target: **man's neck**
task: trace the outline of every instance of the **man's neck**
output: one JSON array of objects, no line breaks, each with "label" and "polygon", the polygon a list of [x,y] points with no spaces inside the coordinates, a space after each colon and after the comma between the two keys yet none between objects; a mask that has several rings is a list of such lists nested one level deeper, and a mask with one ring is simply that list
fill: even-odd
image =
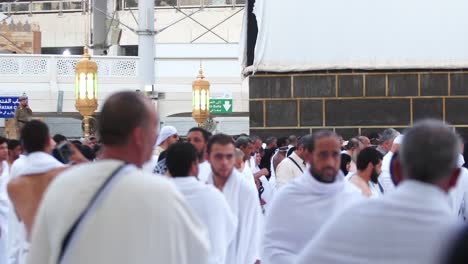
[{"label": "man's neck", "polygon": [[205,153],[200,154],[199,152],[198,154],[199,160],[198,158],[199,164],[200,164],[204,162],[205,162]]},{"label": "man's neck", "polygon": [[137,152],[133,152],[129,151],[129,148],[125,147],[108,146],[104,146],[101,156],[101,159],[111,159],[120,160],[128,163],[133,164],[138,167],[141,168],[144,162],[141,159],[140,155],[137,155]]},{"label": "man's neck", "polygon": [[370,175],[367,175],[365,172],[361,171],[357,171],[357,176],[363,180],[365,182],[367,183],[365,184],[368,184],[370,180]]},{"label": "man's neck", "polygon": [[303,158],[299,155],[297,151],[295,151],[290,155],[295,154],[295,156],[296,156],[302,160],[303,162]]},{"label": "man's neck", "polygon": [[330,180],[324,179],[314,174],[310,168],[309,172],[312,177],[316,180],[321,183],[327,184],[331,184],[335,182],[336,180],[336,175],[335,178],[333,180],[329,179]]},{"label": "man's neck", "polygon": [[[215,187],[219,189],[222,192],[226,183],[228,180],[230,176],[227,178],[221,177],[217,175],[213,172],[213,180]],[[229,174],[232,174],[232,170],[231,173]]]},{"label": "man's neck", "polygon": [[159,145],[164,151],[168,149],[168,144],[169,143],[165,142]]}]

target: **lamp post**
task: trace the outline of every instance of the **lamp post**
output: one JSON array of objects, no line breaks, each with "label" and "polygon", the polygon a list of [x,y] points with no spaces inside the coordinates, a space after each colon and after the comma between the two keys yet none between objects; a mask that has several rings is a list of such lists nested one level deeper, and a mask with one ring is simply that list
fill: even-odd
[{"label": "lamp post", "polygon": [[198,124],[202,128],[204,122],[210,117],[209,103],[210,95],[210,83],[205,79],[202,68],[200,67],[199,73],[196,80],[192,84],[192,101],[193,103],[192,116]]},{"label": "lamp post", "polygon": [[88,53],[87,47],[84,48],[84,53],[81,60],[77,64],[75,70],[76,75],[75,84],[75,107],[83,117],[84,131],[84,136],[89,138],[90,134],[90,120],[98,106],[97,99],[97,72],[98,68],[95,62],[91,61],[91,57]]}]

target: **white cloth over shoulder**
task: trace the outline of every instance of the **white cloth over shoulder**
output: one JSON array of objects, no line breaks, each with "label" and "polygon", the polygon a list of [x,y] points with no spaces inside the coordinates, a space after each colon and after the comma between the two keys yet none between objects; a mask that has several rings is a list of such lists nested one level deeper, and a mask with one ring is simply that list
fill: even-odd
[{"label": "white cloth over shoulder", "polygon": [[249,184],[250,186],[256,190],[257,189],[253,173],[251,167],[250,169],[250,164],[249,160],[246,160],[244,163],[244,168],[242,172],[242,173]]},{"label": "white cloth over shoulder", "polygon": [[424,264],[439,263],[441,254],[445,251],[444,246],[449,244],[451,237],[458,228],[455,218],[451,213],[447,198],[447,194],[434,185],[422,183],[412,180],[405,180],[393,193],[378,199],[370,199],[347,209],[337,217],[331,219],[306,247],[300,255],[298,264],[321,263],[334,263],[364,264],[368,263],[391,264]]},{"label": "white cloth over shoulder", "polygon": [[[12,204],[9,199],[10,208],[12,208],[8,213],[8,239],[7,244],[8,264],[21,264],[25,262],[27,252],[26,231],[25,227],[23,223],[19,221]],[[27,157],[26,155],[21,155],[12,165],[10,171],[10,180],[19,176],[19,172],[27,165],[26,161]]]},{"label": "white cloth over shoulder", "polygon": [[[163,263],[174,264],[207,263],[209,243],[205,229],[187,206],[183,198],[169,179],[148,174],[132,165],[127,165],[109,184],[101,197],[96,202],[76,230],[65,254],[64,264],[103,263],[124,264],[131,263]],[[79,165],[63,173],[51,183],[40,207],[33,230],[28,264],[55,264],[58,260],[62,240],[74,222],[86,207],[97,190],[122,162],[114,160],[104,160],[91,164]]]},{"label": "white cloth over shoulder", "polygon": [[279,188],[285,185],[293,179],[298,177],[304,173],[306,169],[306,165],[303,159],[298,156],[294,151],[289,157],[285,157],[278,165],[276,171],[276,188]]},{"label": "white cloth over shoulder", "polygon": [[177,188],[184,196],[189,206],[195,214],[207,228],[211,244],[211,251],[209,257],[209,264],[222,264],[226,263],[227,252],[230,244],[235,238],[237,227],[237,219],[233,214],[222,193],[213,186],[199,182],[193,175],[186,177],[175,177],[173,180]]},{"label": "white cloth over shoulder", "polygon": [[[26,175],[41,174],[56,169],[61,168],[66,166],[51,155],[44,152],[34,152],[24,156],[19,156],[21,157],[12,164],[12,175],[14,172],[14,178]],[[25,225],[17,216],[14,209],[12,209],[9,214],[9,227],[10,229],[8,241],[8,246],[9,264],[21,264],[25,263],[28,252],[29,244],[27,240],[27,234]]]},{"label": "white cloth over shoulder", "polygon": [[394,153],[390,151],[383,157],[382,164],[382,172],[379,176],[378,180],[384,190],[384,194],[386,195],[394,191],[395,190],[395,186],[391,178],[390,171],[391,160],[392,160]]},{"label": "white cloth over shoulder", "polygon": [[43,152],[34,152],[27,155],[24,161],[26,165],[21,167],[18,171],[17,176],[37,174],[45,173],[52,170],[62,167],[66,166],[51,155],[47,153]]},{"label": "white cloth over shoulder", "polygon": [[7,263],[7,254],[8,246],[7,248],[9,228],[8,219],[9,213],[11,210],[11,204],[10,204],[7,192],[7,184],[9,180],[9,166],[6,161],[2,161],[2,172],[0,176],[0,263]]},{"label": "white cloth over shoulder", "polygon": [[160,174],[154,174],[154,170],[158,163],[158,156],[152,155],[150,159],[143,165],[142,170],[147,173],[158,175]]},{"label": "white cloth over shoulder", "polygon": [[[238,222],[238,227],[235,241],[230,246],[227,262],[228,264],[253,263],[259,259],[259,250],[260,238],[262,227],[262,214],[257,191],[252,188],[243,175],[234,168],[226,183],[222,192],[224,195],[233,213],[237,216]],[[213,184],[213,175],[212,173],[208,180],[209,184]]]},{"label": "white cloth over shoulder", "polygon": [[381,167],[382,171],[390,171],[390,166],[391,160],[394,154],[392,151],[390,151],[386,154],[385,154],[382,160],[382,165]]},{"label": "white cloth over shoulder", "polygon": [[10,179],[12,179],[19,176],[20,171],[27,165],[26,160],[27,155],[20,155],[18,159],[14,161],[12,165],[11,164],[10,175]]},{"label": "white cloth over shoulder", "polygon": [[449,195],[449,200],[452,212],[452,214],[456,216],[463,222],[468,221],[468,169],[462,167],[456,186],[450,190]]},{"label": "white cloth over shoulder", "polygon": [[211,165],[208,161],[205,160],[204,162],[198,164],[198,180],[201,182],[206,184],[208,180],[208,179],[212,172]]},{"label": "white cloth over shoulder", "polygon": [[276,189],[266,177],[267,176],[261,176],[259,179],[263,188],[263,192],[260,194],[263,204],[263,210],[264,212],[267,211],[270,206],[276,192]]},{"label": "white cloth over shoulder", "polygon": [[345,180],[343,175],[340,170],[335,182],[328,184],[317,181],[307,169],[304,174],[292,181],[277,192],[269,209],[266,213],[265,227],[261,245],[262,245],[262,252],[261,256],[262,263],[271,264],[278,264],[293,263],[303,248],[306,244],[334,214],[338,213],[344,208],[363,199],[363,196],[358,191],[354,190],[349,182]]}]

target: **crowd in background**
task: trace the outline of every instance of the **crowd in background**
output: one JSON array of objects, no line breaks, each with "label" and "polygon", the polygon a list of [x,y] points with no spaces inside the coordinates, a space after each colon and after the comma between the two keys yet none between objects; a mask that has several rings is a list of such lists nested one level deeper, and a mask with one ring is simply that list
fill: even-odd
[{"label": "crowd in background", "polygon": [[391,128],[369,135],[358,135],[347,140],[327,129],[312,134],[262,138],[252,135],[237,135],[213,134],[199,127],[192,127],[184,137],[172,126],[158,127],[158,118],[151,104],[140,93],[122,92],[110,97],[103,106],[99,122],[98,135],[71,141],[59,134],[51,136],[45,123],[35,120],[24,123],[19,141],[0,138],[0,263],[141,263],[262,263],[466,263],[466,232],[464,226],[468,213],[468,171],[465,167],[463,141],[450,127],[437,120],[423,120],[402,133]]}]

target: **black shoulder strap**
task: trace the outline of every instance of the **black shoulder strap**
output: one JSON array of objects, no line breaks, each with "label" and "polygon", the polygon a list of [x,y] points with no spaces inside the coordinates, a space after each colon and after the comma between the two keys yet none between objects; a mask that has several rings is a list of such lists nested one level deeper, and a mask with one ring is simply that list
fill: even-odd
[{"label": "black shoulder strap", "polygon": [[62,240],[61,248],[58,261],[59,264],[62,262],[64,255],[75,232],[77,228],[80,223],[84,218],[89,211],[92,206],[96,201],[99,196],[105,188],[111,181],[127,164],[128,163],[124,163],[124,164],[119,165],[105,181],[100,187],[94,195],[87,206],[73,224],[69,230],[64,237],[63,242]]},{"label": "black shoulder strap", "polygon": [[378,186],[382,194],[384,194],[384,189],[380,183],[381,182],[378,182]]},{"label": "black shoulder strap", "polygon": [[303,170],[295,160],[290,157],[287,158],[289,159],[298,167],[301,172],[302,174],[303,172]]}]

